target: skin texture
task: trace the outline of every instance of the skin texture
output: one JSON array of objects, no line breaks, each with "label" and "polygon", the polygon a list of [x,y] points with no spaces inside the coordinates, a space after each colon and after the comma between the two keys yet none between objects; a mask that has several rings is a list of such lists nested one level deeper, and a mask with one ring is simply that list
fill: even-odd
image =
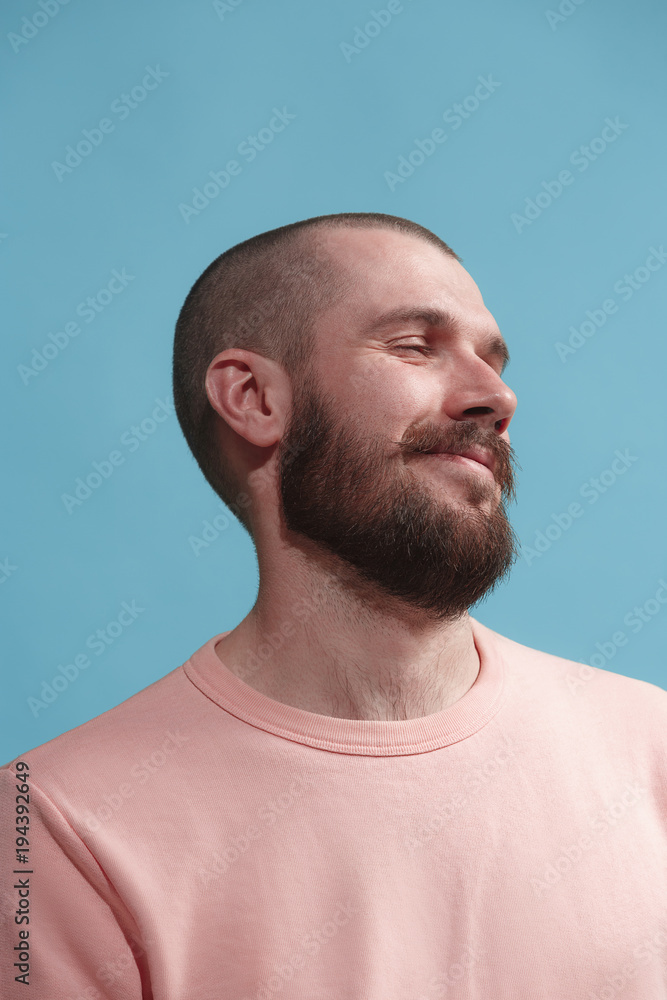
[{"label": "skin texture", "polygon": [[[476,681],[480,666],[467,609],[507,574],[516,554],[516,541],[506,516],[505,501],[513,498],[514,482],[508,428],[517,400],[500,375],[503,360],[489,349],[489,339],[501,335],[474,281],[460,264],[423,240],[390,230],[338,228],[321,236],[334,261],[354,277],[350,294],[316,319],[316,348],[310,372],[293,384],[282,366],[255,353],[235,348],[220,353],[210,364],[205,382],[209,401],[220,416],[220,443],[232,457],[248,495],[260,576],[258,599],[246,618],[215,647],[219,659],[244,682],[273,699],[310,712],[349,719],[404,720],[439,712],[458,701]],[[447,312],[447,326],[402,321],[377,331],[367,329],[389,310],[417,308]],[[494,460],[493,473],[479,465],[422,454],[435,446],[454,450],[484,447]]]}]

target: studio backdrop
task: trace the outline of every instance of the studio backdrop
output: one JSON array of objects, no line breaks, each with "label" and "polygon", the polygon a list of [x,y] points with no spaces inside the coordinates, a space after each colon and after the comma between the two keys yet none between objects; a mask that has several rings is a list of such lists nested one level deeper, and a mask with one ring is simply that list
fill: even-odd
[{"label": "studio backdrop", "polygon": [[462,257],[513,354],[505,378],[519,399],[510,435],[519,463],[517,501],[509,510],[522,549],[509,579],[470,613],[493,630],[578,663],[569,680],[573,699],[596,678],[591,665],[666,686],[667,625],[666,452],[665,435],[667,212],[664,195],[667,10],[655,0],[509,0],[505,3],[408,0],[129,2],[10,0],[2,8],[5,194],[0,240],[8,305],[2,347],[2,531],[0,535],[0,611],[2,618],[2,763],[100,714],[172,670],[213,635],[236,626],[254,603],[258,578],[254,549],[246,532],[205,482],[179,430],[171,391],[171,357],[175,319],[193,280],[223,250],[262,231],[315,215],[368,210],[407,217],[433,230]]}]

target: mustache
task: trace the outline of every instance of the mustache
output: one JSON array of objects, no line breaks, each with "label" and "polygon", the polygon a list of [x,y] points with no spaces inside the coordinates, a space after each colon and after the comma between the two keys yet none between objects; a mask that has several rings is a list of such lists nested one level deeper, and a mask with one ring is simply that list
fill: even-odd
[{"label": "mustache", "polygon": [[496,463],[495,476],[508,500],[515,501],[516,479],[516,468],[521,469],[514,450],[507,441],[482,429],[476,421],[458,421],[446,432],[436,424],[429,423],[409,428],[400,442],[395,442],[403,453],[421,453],[437,449],[454,452],[461,452],[471,447],[477,446],[488,451],[494,456]]}]

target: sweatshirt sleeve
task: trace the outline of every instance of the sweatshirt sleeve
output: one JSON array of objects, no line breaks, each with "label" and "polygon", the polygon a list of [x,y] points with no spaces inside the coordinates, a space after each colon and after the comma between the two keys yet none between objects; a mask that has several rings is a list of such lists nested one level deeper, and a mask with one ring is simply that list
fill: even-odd
[{"label": "sweatshirt sleeve", "polygon": [[0,957],[0,995],[6,1000],[29,997],[35,1000],[150,1000],[146,956],[130,914],[93,855],[50,798],[34,784],[28,772],[13,763],[0,768],[0,828],[2,953]]}]

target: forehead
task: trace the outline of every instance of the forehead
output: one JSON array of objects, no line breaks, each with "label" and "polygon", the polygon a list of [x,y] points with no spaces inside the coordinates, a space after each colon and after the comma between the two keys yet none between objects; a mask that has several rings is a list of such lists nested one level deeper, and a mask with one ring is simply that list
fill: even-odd
[{"label": "forehead", "polygon": [[355,330],[364,329],[379,316],[393,309],[427,308],[444,312],[454,319],[487,329],[496,327],[493,318],[486,308],[477,285],[459,262],[437,247],[420,238],[387,229],[342,229],[325,230],[320,243],[342,271],[345,279],[340,297],[320,318],[317,327],[330,335],[336,330],[338,339],[348,331],[353,335]]}]

